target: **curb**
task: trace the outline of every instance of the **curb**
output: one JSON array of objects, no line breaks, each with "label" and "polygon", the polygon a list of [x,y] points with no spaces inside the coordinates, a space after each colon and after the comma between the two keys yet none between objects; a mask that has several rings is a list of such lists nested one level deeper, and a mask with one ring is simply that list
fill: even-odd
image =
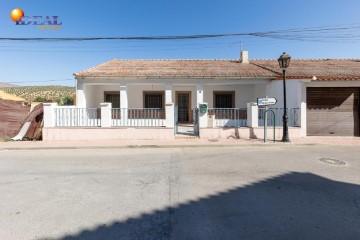
[{"label": "curb", "polygon": [[239,147],[237,148],[248,147],[301,147],[324,146],[332,146],[330,145],[314,143],[297,144],[289,143],[285,143],[280,145],[278,144],[213,144],[209,145],[205,144],[193,145],[135,145],[113,146],[88,146],[70,147],[66,146],[62,147],[20,147],[0,148],[0,151],[14,151],[21,150],[19,151],[36,150],[79,150],[83,149],[84,150],[91,149],[95,150],[118,149],[147,149],[156,148],[160,149],[173,148],[207,148],[211,147],[218,148],[228,148],[226,147],[232,148]]}]

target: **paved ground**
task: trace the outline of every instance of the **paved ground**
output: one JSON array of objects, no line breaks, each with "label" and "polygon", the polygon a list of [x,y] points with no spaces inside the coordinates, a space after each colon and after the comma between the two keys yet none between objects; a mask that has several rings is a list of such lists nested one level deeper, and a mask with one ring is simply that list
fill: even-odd
[{"label": "paved ground", "polygon": [[[265,145],[261,139],[176,139],[172,140],[112,140],[90,141],[50,141],[48,142],[36,141],[0,142],[0,150],[13,149],[41,149],[64,148],[68,149],[87,148],[119,148],[152,147],[166,148],[171,147],[204,147],[215,146],[219,147],[254,146],[272,146],[275,144],[270,141]],[[291,143],[286,143],[285,145],[327,145],[360,146],[360,137],[307,137],[305,138],[297,138],[291,139]],[[275,145],[283,146],[284,143],[280,142],[276,142]]]},{"label": "paved ground", "polygon": [[[189,148],[98,149],[21,150],[0,150],[0,239],[176,239],[318,239],[360,239],[360,150],[358,146],[308,146],[280,145],[266,148],[262,147],[231,147],[223,148],[211,147]],[[332,166],[317,161],[323,157],[329,157],[346,161],[346,166]]]}]

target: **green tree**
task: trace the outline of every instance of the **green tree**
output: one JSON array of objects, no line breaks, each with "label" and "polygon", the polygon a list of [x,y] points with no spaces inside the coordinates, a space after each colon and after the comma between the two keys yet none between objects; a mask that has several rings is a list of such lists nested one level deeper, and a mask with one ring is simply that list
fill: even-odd
[{"label": "green tree", "polygon": [[32,101],[37,102],[45,102],[49,100],[44,97],[39,96],[37,97]]},{"label": "green tree", "polygon": [[68,106],[70,105],[74,105],[74,98],[75,97],[71,96],[68,95],[64,97],[63,100],[63,104]]}]

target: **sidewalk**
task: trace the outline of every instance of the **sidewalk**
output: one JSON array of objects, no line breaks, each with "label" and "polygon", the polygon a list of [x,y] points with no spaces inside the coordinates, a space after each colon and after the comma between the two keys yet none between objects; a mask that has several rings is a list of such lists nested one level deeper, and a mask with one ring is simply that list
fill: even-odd
[{"label": "sidewalk", "polygon": [[165,148],[196,147],[206,147],[210,146],[219,147],[230,147],[253,146],[288,146],[327,145],[337,145],[360,146],[360,138],[356,137],[308,137],[302,138],[291,139],[291,143],[284,143],[280,142],[273,143],[270,141],[265,145],[261,139],[187,139],[165,140],[119,140],[85,141],[60,141],[44,142],[40,141],[36,142],[29,141],[7,142],[0,142],[0,150],[14,150],[47,149],[76,149],[99,148],[105,148],[109,149],[114,148]]}]

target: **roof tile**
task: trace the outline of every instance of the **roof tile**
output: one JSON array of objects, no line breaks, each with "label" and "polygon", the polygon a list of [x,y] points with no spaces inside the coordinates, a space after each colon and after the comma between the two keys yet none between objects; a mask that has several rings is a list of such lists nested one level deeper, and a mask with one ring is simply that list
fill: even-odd
[{"label": "roof tile", "polygon": [[[78,78],[92,77],[96,78],[117,77],[160,78],[211,78],[215,77],[238,78],[258,78],[281,79],[281,72],[277,60],[251,60],[249,64],[242,63],[238,60],[121,60],[115,59],[74,74]],[[291,60],[290,66],[287,70],[287,75],[289,79],[312,79],[314,75],[319,80],[360,80],[360,60],[353,60],[349,59],[343,60],[334,59],[312,60],[295,60]]]}]

